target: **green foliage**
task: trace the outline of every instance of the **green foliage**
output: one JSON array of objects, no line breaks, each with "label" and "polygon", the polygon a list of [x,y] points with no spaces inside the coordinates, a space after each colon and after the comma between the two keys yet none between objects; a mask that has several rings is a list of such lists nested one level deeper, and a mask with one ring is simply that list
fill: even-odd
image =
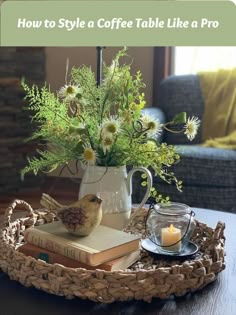
[{"label": "green foliage", "polygon": [[182,112],[180,113],[179,113],[176,115],[175,116],[173,119],[173,123],[176,124],[182,124],[186,123],[187,119],[186,112]]},{"label": "green foliage", "polygon": [[[158,136],[163,128],[170,131],[170,126],[176,123],[186,123],[186,113],[179,113],[172,122],[161,125],[159,121],[154,119],[150,116],[143,115],[141,111],[145,105],[145,97],[142,91],[145,86],[140,71],[135,74],[131,74],[131,64],[120,64],[120,59],[126,55],[126,49],[122,49],[115,57],[110,65],[103,64],[103,81],[101,86],[97,87],[95,75],[90,67],[85,66],[71,69],[71,82],[60,89],[56,96],[45,85],[41,90],[36,86],[30,87],[23,83],[23,87],[26,93],[26,98],[29,103],[29,109],[32,113],[32,119],[37,123],[38,127],[31,138],[48,143],[47,150],[38,151],[39,156],[29,159],[29,163],[22,174],[32,171],[35,175],[40,171],[49,172],[62,165],[66,165],[72,160],[78,161],[84,164],[91,163],[102,166],[117,166],[126,165],[150,167],[159,176],[168,183],[175,182],[177,188],[181,189],[182,183],[178,182],[170,168],[179,161],[179,156],[175,151],[174,147],[158,141]],[[159,201],[165,199],[153,189],[151,195]]]}]

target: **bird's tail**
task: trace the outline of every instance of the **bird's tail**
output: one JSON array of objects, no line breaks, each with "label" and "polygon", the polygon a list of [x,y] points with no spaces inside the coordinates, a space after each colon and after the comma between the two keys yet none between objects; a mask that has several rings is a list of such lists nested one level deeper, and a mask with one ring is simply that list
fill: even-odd
[{"label": "bird's tail", "polygon": [[53,211],[63,207],[64,206],[59,203],[54,199],[47,194],[43,193],[40,201],[40,204],[47,209],[51,211]]}]

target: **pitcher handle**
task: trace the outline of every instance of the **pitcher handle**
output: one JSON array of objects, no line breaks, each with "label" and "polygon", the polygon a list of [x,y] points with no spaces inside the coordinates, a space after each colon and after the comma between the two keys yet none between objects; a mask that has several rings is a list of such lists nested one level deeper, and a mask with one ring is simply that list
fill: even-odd
[{"label": "pitcher handle", "polygon": [[152,178],[152,174],[151,173],[147,168],[143,167],[136,167],[129,171],[129,172],[127,176],[127,180],[128,192],[130,196],[132,193],[132,177],[134,173],[138,171],[141,172],[145,173],[147,176],[147,186],[146,192],[141,202],[137,208],[137,210],[141,209],[146,202],[149,196],[152,186],[152,182],[153,182]]}]

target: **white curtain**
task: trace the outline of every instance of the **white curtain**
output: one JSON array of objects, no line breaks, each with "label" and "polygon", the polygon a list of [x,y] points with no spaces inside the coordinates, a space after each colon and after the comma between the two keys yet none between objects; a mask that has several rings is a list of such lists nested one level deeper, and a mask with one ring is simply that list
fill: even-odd
[{"label": "white curtain", "polygon": [[214,71],[220,69],[227,69],[236,67],[236,47],[217,47],[175,47],[174,68],[174,74],[180,75],[183,74],[194,74],[200,71]]}]

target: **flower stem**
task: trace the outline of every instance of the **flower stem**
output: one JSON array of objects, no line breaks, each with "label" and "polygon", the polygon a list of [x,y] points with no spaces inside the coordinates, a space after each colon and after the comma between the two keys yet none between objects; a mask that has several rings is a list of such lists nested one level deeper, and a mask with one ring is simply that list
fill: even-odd
[{"label": "flower stem", "polygon": [[168,131],[175,134],[179,134],[183,132],[184,130],[184,129],[177,131],[178,130],[173,130],[167,127],[167,126],[175,124],[174,123],[174,121],[169,121],[171,122],[167,122],[166,124],[163,124],[163,128]]},{"label": "flower stem", "polygon": [[104,112],[105,108],[105,105],[109,95],[110,91],[110,89],[112,82],[114,76],[117,63],[117,61],[115,61],[115,63],[112,75],[110,79],[109,85],[103,101],[102,106],[101,114],[100,123],[102,123],[103,119]]}]

